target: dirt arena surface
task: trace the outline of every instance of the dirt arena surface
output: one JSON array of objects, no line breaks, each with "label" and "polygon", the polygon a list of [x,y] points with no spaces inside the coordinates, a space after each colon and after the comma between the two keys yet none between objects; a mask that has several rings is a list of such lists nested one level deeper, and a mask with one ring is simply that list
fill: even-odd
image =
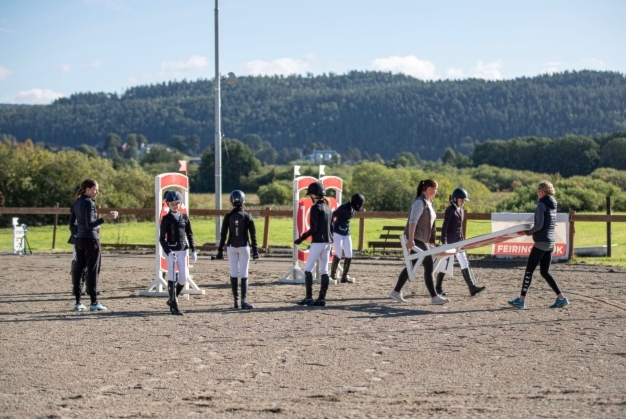
[{"label": "dirt arena surface", "polygon": [[185,317],[169,315],[164,299],[137,296],[153,279],[154,255],[104,253],[101,280],[101,300],[110,310],[104,313],[74,312],[68,273],[71,255],[0,256],[0,417],[5,418],[171,418],[176,417],[293,418],[484,417],[626,417],[626,269],[601,266],[554,264],[553,273],[572,303],[567,309],[548,310],[555,296],[537,272],[528,297],[526,310],[508,309],[506,301],[519,293],[524,266],[522,261],[472,260],[478,283],[488,287],[480,296],[470,297],[459,270],[444,284],[451,302],[444,306],[430,306],[423,280],[405,286],[408,304],[398,304],[387,297],[403,264],[398,260],[354,259],[351,272],[358,282],[330,286],[327,308],[305,308],[294,305],[304,294],[304,286],[276,282],[292,265],[289,258],[265,257],[251,264],[250,300],[257,308],[250,312],[232,309],[227,261],[213,261],[203,254],[192,270],[195,280],[208,294],[181,301]]}]

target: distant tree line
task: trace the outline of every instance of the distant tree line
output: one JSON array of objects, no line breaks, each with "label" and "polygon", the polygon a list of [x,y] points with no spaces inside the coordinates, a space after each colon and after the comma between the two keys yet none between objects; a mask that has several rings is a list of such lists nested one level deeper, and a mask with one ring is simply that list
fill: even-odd
[{"label": "distant tree line", "polygon": [[[626,77],[620,73],[591,71],[569,72],[503,81],[488,81],[479,79],[423,81],[407,76],[387,73],[354,71],[344,75],[249,77],[240,77],[234,85],[225,85],[222,94],[223,131],[227,137],[242,139],[251,134],[264,139],[247,145],[259,160],[268,164],[283,163],[312,143],[329,145],[342,154],[346,162],[389,160],[404,152],[418,159],[439,160],[447,148],[454,152],[460,166],[476,147],[488,140],[528,137],[558,139],[566,136],[587,137],[626,130]],[[214,128],[213,82],[209,80],[172,82],[131,88],[121,95],[104,93],[82,93],[63,98],[47,106],[0,106],[0,131],[22,141],[30,138],[35,142],[76,148],[84,144],[93,148],[111,133],[117,133],[122,140],[131,134],[148,138],[150,142],[168,145],[193,156],[213,144]]]}]

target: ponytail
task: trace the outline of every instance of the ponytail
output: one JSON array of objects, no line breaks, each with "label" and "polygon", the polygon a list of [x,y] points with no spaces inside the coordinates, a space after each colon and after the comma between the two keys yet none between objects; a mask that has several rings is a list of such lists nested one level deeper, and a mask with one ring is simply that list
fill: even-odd
[{"label": "ponytail", "polygon": [[80,185],[80,189],[77,192],[76,196],[79,197],[83,195],[88,188],[92,188],[96,185],[97,181],[91,178],[86,178],[88,179],[83,180]]},{"label": "ponytail", "polygon": [[437,183],[435,180],[431,179],[424,179],[426,180],[421,180],[418,185],[416,193],[416,198],[419,198],[425,191],[428,187],[437,187]]}]

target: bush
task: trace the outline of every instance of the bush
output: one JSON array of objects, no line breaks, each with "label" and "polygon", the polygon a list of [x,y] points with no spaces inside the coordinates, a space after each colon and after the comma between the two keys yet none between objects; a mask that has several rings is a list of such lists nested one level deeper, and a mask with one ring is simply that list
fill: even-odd
[{"label": "bush", "polygon": [[293,194],[291,186],[288,182],[273,182],[268,185],[261,186],[258,191],[259,200],[261,205],[284,205],[291,204],[293,199]]}]

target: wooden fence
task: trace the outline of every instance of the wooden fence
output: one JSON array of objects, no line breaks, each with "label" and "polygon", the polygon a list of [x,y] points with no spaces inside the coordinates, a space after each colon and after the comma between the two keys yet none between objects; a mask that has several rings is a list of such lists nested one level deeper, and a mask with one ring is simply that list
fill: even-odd
[{"label": "wooden fence", "polygon": [[[607,231],[607,256],[611,258],[611,222],[626,222],[626,215],[610,215],[611,207],[610,198],[607,196],[607,215],[596,215],[578,214],[574,211],[569,213],[570,233],[570,259],[573,254],[575,234],[575,221],[581,221],[606,223]],[[39,208],[0,207],[0,215],[54,215],[54,223],[52,249],[56,247],[56,233],[59,215],[69,215],[70,209],[61,207],[56,207]],[[359,219],[359,235],[357,243],[357,249],[362,251],[364,247],[364,239],[367,219],[398,219],[405,220],[409,217],[407,212],[395,211],[366,211],[356,213],[355,218]],[[273,210],[268,207],[264,209],[246,209],[255,217],[263,217],[265,221],[262,248],[269,249],[269,236],[270,222],[272,217],[292,218],[293,210]],[[99,212],[104,213],[110,211],[118,211],[120,215],[137,215],[152,216],[155,212],[154,208],[135,209],[131,208],[100,208]],[[193,216],[223,217],[230,209],[219,210],[213,209],[193,209]],[[468,220],[491,220],[491,213],[467,213],[463,226],[463,230],[465,233]],[[156,245],[136,244],[106,244],[107,246],[132,247],[153,247]],[[438,213],[437,217],[442,220],[444,213]],[[209,246],[206,250],[216,247]]]}]

